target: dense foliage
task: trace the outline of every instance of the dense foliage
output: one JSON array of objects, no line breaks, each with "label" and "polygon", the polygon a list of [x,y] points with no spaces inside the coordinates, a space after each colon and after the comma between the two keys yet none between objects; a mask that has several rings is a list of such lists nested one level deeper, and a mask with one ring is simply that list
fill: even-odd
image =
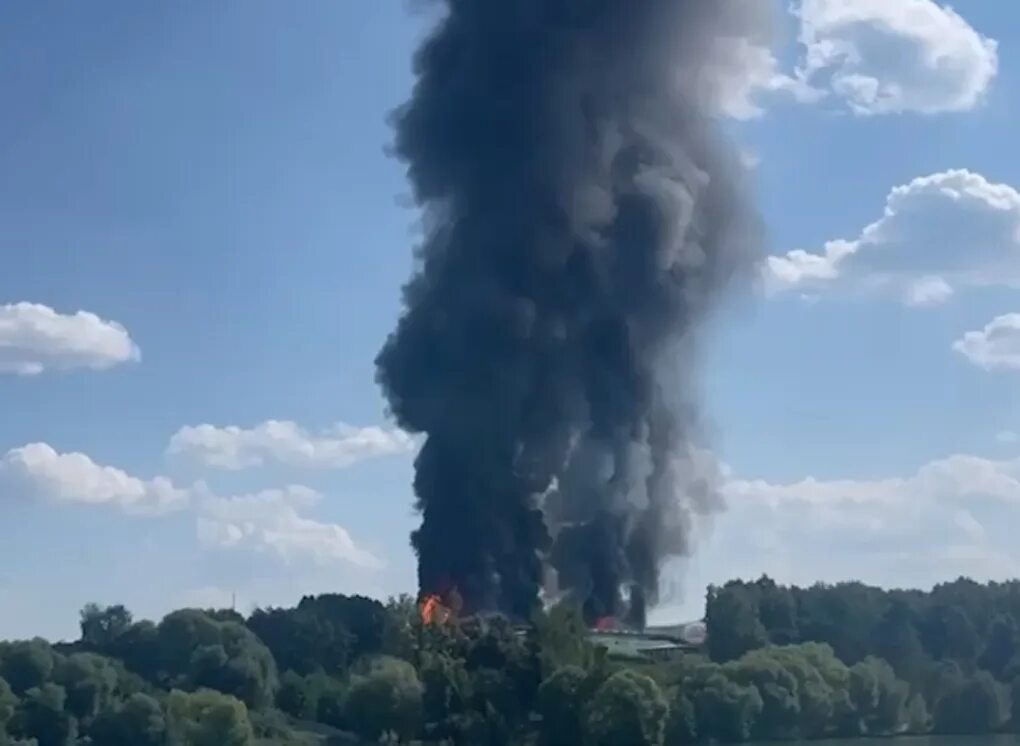
[{"label": "dense foliage", "polygon": [[[736,581],[709,589],[706,607],[709,657],[723,668],[742,665],[759,654],[771,655],[788,645],[825,645],[834,657],[828,666],[848,669],[849,720],[827,723],[824,733],[892,733],[896,732],[981,733],[1003,729],[1020,720],[1012,715],[1014,701],[1020,706],[1020,582],[981,584],[964,578],[937,586],[932,591],[900,590],[887,591],[855,582],[802,588],[780,586],[765,576],[754,582]],[[759,724],[760,728],[775,735],[780,732]]]},{"label": "dense foliage", "polygon": [[499,616],[423,625],[411,598],[384,603],[336,594],[303,599],[294,609],[259,609],[246,619],[232,611],[179,610],[156,623],[134,620],[125,608],[89,606],[82,611],[80,640],[54,646],[40,639],[0,643],[0,745],[47,746],[245,746],[267,744],[418,742],[456,746],[679,746],[684,744],[908,733],[985,733],[1020,726],[1020,583],[981,585],[962,579],[929,592],[885,591],[855,583],[799,589],[782,587],[765,578],[709,589],[706,611],[707,648],[659,660],[621,660],[592,645],[579,611],[564,605],[548,610],[527,627],[515,627]]}]

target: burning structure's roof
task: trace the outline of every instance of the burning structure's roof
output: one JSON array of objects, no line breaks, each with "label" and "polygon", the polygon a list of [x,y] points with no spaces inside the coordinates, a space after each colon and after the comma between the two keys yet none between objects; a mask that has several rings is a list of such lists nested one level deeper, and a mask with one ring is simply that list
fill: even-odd
[{"label": "burning structure's roof", "polygon": [[591,630],[588,639],[592,644],[605,648],[611,657],[641,661],[674,657],[683,653],[698,650],[705,643],[704,625],[701,621],[692,623],[648,628],[642,631],[603,627]]}]

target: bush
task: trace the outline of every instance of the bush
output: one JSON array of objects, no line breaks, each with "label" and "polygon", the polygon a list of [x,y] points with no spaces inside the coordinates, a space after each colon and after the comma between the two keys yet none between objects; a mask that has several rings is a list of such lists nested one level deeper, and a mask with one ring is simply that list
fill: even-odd
[{"label": "bush", "polygon": [[210,690],[191,693],[172,691],[167,700],[167,724],[171,741],[192,746],[251,746],[254,742],[254,733],[245,704],[234,697]]},{"label": "bush", "polygon": [[554,673],[540,685],[537,698],[537,709],[542,718],[541,733],[542,742],[550,746],[581,743],[584,731],[582,714],[584,710],[587,675],[583,669],[575,666],[565,666]]},{"label": "bush", "polygon": [[383,734],[392,733],[404,740],[412,738],[421,729],[423,708],[423,687],[413,666],[401,660],[390,658],[383,658],[375,661],[367,675],[354,677],[345,701],[344,708],[347,722],[354,732],[366,740],[377,741]]},{"label": "bush", "polygon": [[166,722],[162,708],[156,700],[144,694],[134,694],[119,707],[107,709],[100,713],[89,733],[94,746],[162,746],[166,739]]},{"label": "bush", "polygon": [[659,746],[663,741],[668,706],[657,684],[651,678],[625,669],[613,675],[600,686],[587,711],[586,730],[591,746]]}]

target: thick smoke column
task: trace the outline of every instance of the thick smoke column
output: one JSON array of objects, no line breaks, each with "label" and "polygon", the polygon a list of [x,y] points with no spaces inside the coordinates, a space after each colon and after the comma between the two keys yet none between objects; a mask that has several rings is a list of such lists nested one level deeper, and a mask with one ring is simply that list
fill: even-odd
[{"label": "thick smoke column", "polygon": [[718,506],[712,483],[701,478],[693,445],[692,337],[730,278],[749,265],[755,235],[731,155],[716,142],[710,110],[732,41],[759,29],[762,4],[756,0],[446,0],[447,14],[416,56],[417,81],[411,100],[395,115],[397,155],[404,160],[427,226],[417,272],[404,291],[405,313],[378,358],[378,378],[401,426],[427,436],[416,463],[415,489],[424,521],[411,539],[418,555],[421,591],[444,593],[456,587],[467,611],[500,610],[523,618],[531,614],[547,584],[582,599],[589,617],[627,615],[641,624],[646,603],[655,603],[662,560],[688,552],[692,516]]}]

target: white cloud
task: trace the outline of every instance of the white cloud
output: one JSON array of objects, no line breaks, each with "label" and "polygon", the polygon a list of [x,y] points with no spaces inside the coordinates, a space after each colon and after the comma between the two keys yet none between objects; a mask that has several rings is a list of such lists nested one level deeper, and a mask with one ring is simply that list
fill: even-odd
[{"label": "white cloud", "polygon": [[782,484],[734,479],[726,485],[725,494],[732,506],[758,505],[773,509],[791,505],[804,509],[848,511],[877,508],[880,513],[871,513],[872,518],[884,511],[899,511],[934,505],[956,506],[971,497],[980,496],[1015,505],[1020,509],[1020,459],[998,461],[965,455],[955,455],[928,463],[911,476],[869,480],[819,480],[809,477],[797,482]]},{"label": "white cloud", "polygon": [[952,287],[943,278],[936,276],[926,276],[907,283],[904,295],[904,301],[908,306],[917,307],[933,306],[943,304],[951,298],[954,292]]},{"label": "white cloud", "polygon": [[804,47],[804,57],[797,77],[815,86],[826,88],[856,114],[873,115],[912,112],[927,114],[970,110],[982,101],[998,71],[997,43],[979,33],[952,9],[932,0],[803,0],[793,10],[801,22],[800,40]]},{"label": "white cloud", "polygon": [[778,61],[767,44],[747,37],[721,37],[714,43],[708,64],[712,87],[707,96],[713,109],[723,115],[740,120],[754,119],[764,114],[763,101],[783,97],[806,103],[818,100],[824,94],[797,78],[781,73]]},{"label": "white cloud", "polygon": [[171,437],[169,454],[189,457],[211,467],[230,470],[237,470],[273,463],[309,468],[344,468],[357,462],[377,457],[410,452],[414,446],[413,438],[400,430],[377,427],[356,428],[341,423],[321,433],[311,433],[293,422],[269,420],[247,430],[236,426],[219,427],[207,424],[183,427]]},{"label": "white cloud", "polygon": [[821,254],[815,254],[799,249],[793,250],[782,256],[771,256],[767,258],[764,270],[764,277],[767,290],[773,295],[798,286],[816,286],[835,279],[840,276],[841,266],[845,259],[857,251],[856,243],[840,240],[827,242]]},{"label": "white cloud", "polygon": [[101,370],[140,359],[140,352],[124,327],[115,322],[104,320],[92,313],[82,311],[69,315],[61,314],[44,305],[28,303],[18,303],[0,306],[0,373],[12,373],[22,375],[36,375],[48,370],[64,370],[78,368]]},{"label": "white cloud", "polygon": [[0,498],[28,497],[49,502],[115,506],[133,514],[157,515],[190,507],[196,513],[198,538],[204,545],[269,552],[288,562],[309,561],[321,565],[345,561],[363,567],[380,567],[382,562],[357,545],[346,529],[339,524],[320,522],[304,514],[319,505],[322,495],[306,487],[297,486],[234,497],[217,496],[201,483],[187,489],[178,488],[166,477],[143,480],[114,467],[99,465],[82,453],[59,453],[46,443],[35,443],[8,451],[0,460]]},{"label": "white cloud", "polygon": [[150,480],[141,480],[113,467],[99,465],[82,453],[59,453],[45,443],[33,443],[7,452],[0,462],[0,489],[10,493],[23,493],[33,497],[59,503],[74,503],[98,505],[113,505],[134,513],[157,514],[185,507],[189,501],[189,491],[177,489],[168,479],[160,477]]},{"label": "white cloud", "polygon": [[988,534],[987,533],[984,526],[967,510],[962,509],[955,512],[953,518],[953,522],[957,525],[967,538],[976,544],[983,544]]},{"label": "white cloud", "polygon": [[1020,287],[1020,192],[1005,184],[991,182],[982,175],[966,170],[951,170],[919,178],[890,190],[883,214],[852,240],[832,240],[818,254],[798,249],[784,255],[768,257],[762,269],[765,291],[773,296],[790,290],[837,291],[852,295],[890,294],[911,306],[928,306],[946,302],[958,288],[981,286]]},{"label": "white cloud", "polygon": [[1001,431],[996,434],[996,441],[1002,444],[1012,444],[1020,442],[1020,434],[1013,431]]},{"label": "white cloud", "polygon": [[973,363],[987,370],[1000,369],[1020,370],[1020,313],[1011,313],[995,318],[981,330],[968,332],[953,345],[954,349]]},{"label": "white cloud", "polygon": [[712,532],[702,536],[692,558],[674,568],[685,593],[673,595],[655,617],[663,621],[697,618],[703,611],[703,587],[737,577],[754,578],[766,573],[782,582],[809,585],[817,581],[861,580],[890,587],[925,587],[963,574],[983,580],[1020,576],[1020,554],[1010,529],[1020,518],[1020,458],[996,460],[969,455],[955,455],[927,463],[909,475],[870,479],[804,479],[788,482],[733,478],[722,488],[729,509],[715,518]]},{"label": "white cloud", "polygon": [[370,568],[379,568],[382,564],[375,556],[359,547],[341,525],[319,522],[302,516],[298,510],[316,504],[320,495],[304,487],[291,487],[282,490],[269,490],[251,495],[224,498],[209,496],[202,500],[199,508],[198,533],[200,540],[208,546],[224,548],[248,548],[258,551],[273,553],[287,562],[307,559],[320,565],[343,561]]}]

